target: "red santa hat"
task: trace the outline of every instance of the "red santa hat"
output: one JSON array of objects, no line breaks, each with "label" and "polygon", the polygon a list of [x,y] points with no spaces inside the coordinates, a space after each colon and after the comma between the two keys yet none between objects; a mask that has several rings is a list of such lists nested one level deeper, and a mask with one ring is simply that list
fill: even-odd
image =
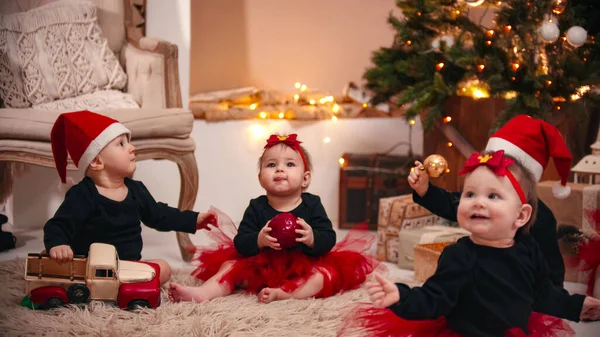
[{"label": "red santa hat", "polygon": [[487,144],[486,150],[491,151],[504,150],[506,154],[510,155],[520,161],[525,167],[531,171],[538,182],[551,157],[554,161],[555,166],[560,177],[560,182],[553,186],[553,192],[554,196],[560,199],[565,198],[570,194],[570,188],[567,183],[570,172],[572,157],[562,136],[558,130],[550,124],[542,120],[533,118],[526,115],[519,115],[509,120],[505,125],[492,135]]},{"label": "red santa hat", "polygon": [[85,110],[76,112],[64,113],[57,118],[51,131],[51,144],[56,168],[63,183],[66,183],[67,152],[80,171],[85,171],[89,165],[105,146],[119,136],[125,134],[130,138],[130,131],[124,125],[113,119],[96,113]]}]

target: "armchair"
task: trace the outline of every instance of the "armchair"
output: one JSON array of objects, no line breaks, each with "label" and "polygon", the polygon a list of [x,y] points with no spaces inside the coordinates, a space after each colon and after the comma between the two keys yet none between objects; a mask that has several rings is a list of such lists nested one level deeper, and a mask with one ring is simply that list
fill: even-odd
[{"label": "armchair", "polygon": [[[178,51],[176,45],[163,41],[142,36],[132,25],[132,15],[131,0],[94,0],[97,24],[111,51],[110,56],[117,59],[125,74],[127,83],[118,90],[108,90],[104,87],[82,93],[79,86],[75,90],[78,94],[45,101],[37,104],[31,104],[32,92],[6,94],[6,86],[25,80],[19,79],[11,82],[0,80],[0,92],[6,108],[0,110],[0,203],[10,195],[14,176],[27,164],[54,167],[50,141],[50,130],[58,115],[63,112],[84,109],[96,111],[119,120],[132,131],[132,142],[136,147],[137,160],[165,159],[176,163],[179,169],[181,180],[178,208],[191,209],[194,205],[198,189],[198,170],[194,154],[196,144],[190,135],[193,125],[193,114],[188,110],[182,109],[182,105],[178,71]],[[28,13],[22,13],[41,6],[48,6],[58,3],[51,0],[34,1],[20,0],[0,1],[0,18]],[[14,44],[11,51],[4,23],[0,22],[0,73],[7,70],[2,68],[14,53]],[[192,243],[187,234],[177,232],[177,238],[183,260],[190,261],[192,256],[185,248]],[[68,170],[75,170],[73,163],[69,161]],[[29,75],[23,70],[17,77]],[[57,94],[51,90],[45,90],[48,95]],[[58,40],[68,43],[69,39]]]}]

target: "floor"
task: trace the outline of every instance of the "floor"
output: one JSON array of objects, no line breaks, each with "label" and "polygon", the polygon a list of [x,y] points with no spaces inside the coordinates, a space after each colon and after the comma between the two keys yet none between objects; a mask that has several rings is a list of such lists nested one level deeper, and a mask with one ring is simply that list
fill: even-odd
[{"label": "floor", "polygon": [[[177,244],[175,233],[161,233],[143,226],[143,231],[144,247],[142,253],[144,259],[162,258],[171,264],[172,268],[191,268],[190,264],[184,262],[181,258]],[[1,228],[5,231],[13,232],[17,238],[16,248],[9,251],[0,253],[0,261],[11,260],[17,258],[23,258],[29,253],[36,253],[43,250],[43,234],[42,230],[23,230],[12,228],[9,223]],[[591,323],[570,323],[578,337],[595,337],[600,335],[600,321]],[[399,269],[396,265],[389,263],[385,263],[389,270],[389,277],[394,280],[405,280],[408,284],[413,280],[413,271]],[[565,287],[570,293],[585,293],[585,286],[582,284],[566,282]],[[210,243],[210,239],[201,232],[191,236],[192,241],[198,245],[205,245]],[[347,231],[343,230],[338,230],[338,239],[344,237]]]}]

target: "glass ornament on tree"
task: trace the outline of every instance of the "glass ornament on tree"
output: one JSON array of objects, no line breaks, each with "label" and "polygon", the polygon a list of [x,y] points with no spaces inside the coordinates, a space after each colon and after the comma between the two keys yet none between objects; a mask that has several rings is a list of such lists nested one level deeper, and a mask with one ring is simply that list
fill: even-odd
[{"label": "glass ornament on tree", "polygon": [[553,22],[553,20],[546,20],[539,29],[539,33],[541,37],[544,41],[548,43],[552,43],[556,41],[559,37],[560,36],[560,32],[559,28],[556,23]]},{"label": "glass ornament on tree", "polygon": [[486,1],[484,0],[464,0],[467,5],[474,7],[476,7],[480,5]]},{"label": "glass ornament on tree", "polygon": [[574,26],[570,28],[569,29],[566,34],[567,40],[568,43],[574,47],[578,48],[584,44],[587,38],[587,31],[583,28],[579,26]]}]

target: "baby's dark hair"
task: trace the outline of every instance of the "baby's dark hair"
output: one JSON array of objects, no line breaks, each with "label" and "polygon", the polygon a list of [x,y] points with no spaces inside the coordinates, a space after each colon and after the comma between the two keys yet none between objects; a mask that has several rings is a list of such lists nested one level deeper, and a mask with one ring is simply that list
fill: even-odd
[{"label": "baby's dark hair", "polygon": [[[306,161],[306,165],[308,166],[307,170],[311,172],[312,172],[312,162],[311,157],[307,150],[301,145],[299,145],[301,151]],[[258,168],[259,172],[260,172],[265,150],[261,155],[258,160]],[[288,146],[283,143],[280,143],[286,146]]]},{"label": "baby's dark hair", "polygon": [[[504,154],[504,157],[514,160],[514,164],[510,165],[508,168],[515,177],[522,188],[526,201],[532,208],[531,216],[528,222],[518,230],[518,232],[527,233],[529,232],[530,228],[535,221],[537,216],[538,206],[538,197],[536,189],[537,181],[531,171],[524,166],[520,160],[510,155]],[[487,154],[491,154],[494,152],[492,151],[484,153]]]}]

